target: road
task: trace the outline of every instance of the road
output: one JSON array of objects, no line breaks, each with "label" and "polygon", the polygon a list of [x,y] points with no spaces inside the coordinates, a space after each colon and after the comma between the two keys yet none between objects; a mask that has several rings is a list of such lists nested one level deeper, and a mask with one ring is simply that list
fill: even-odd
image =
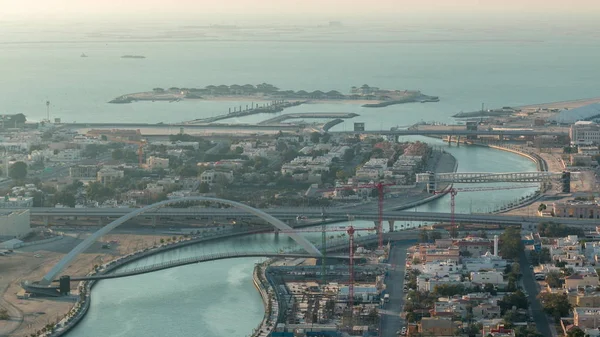
[{"label": "road", "polygon": [[530,302],[530,306],[534,322],[539,333],[546,337],[555,336],[550,325],[552,322],[548,321],[548,316],[543,312],[541,303],[537,297],[539,293],[538,286],[533,274],[533,270],[530,268],[530,264],[527,259],[525,251],[522,251],[520,255],[520,266],[522,274],[522,284],[528,295]]},{"label": "road", "polygon": [[386,279],[386,290],[390,297],[390,301],[384,304],[382,309],[381,322],[382,337],[397,337],[396,332],[402,328],[405,324],[404,319],[400,317],[400,312],[402,311],[404,303],[404,296],[403,289],[404,283],[406,255],[408,246],[404,244],[400,245],[393,245],[390,252],[390,257],[388,262],[395,267],[389,269]]}]

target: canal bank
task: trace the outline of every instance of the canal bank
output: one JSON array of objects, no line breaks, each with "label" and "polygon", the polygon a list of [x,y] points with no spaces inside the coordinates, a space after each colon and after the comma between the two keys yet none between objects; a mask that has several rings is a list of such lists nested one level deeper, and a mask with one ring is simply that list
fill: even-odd
[{"label": "canal bank", "polygon": [[[162,336],[176,331],[182,335],[195,335],[203,337],[218,337],[226,335],[244,336],[250,333],[264,317],[264,304],[252,281],[252,270],[259,259],[245,258],[199,264],[133,277],[100,282],[94,286],[94,299],[85,318],[68,336],[96,337],[128,333],[127,336]],[[436,146],[441,146],[459,162],[458,171],[495,172],[534,171],[535,167],[530,160],[509,152],[497,151],[484,147],[446,147],[444,143],[427,141]],[[285,236],[276,237],[272,234],[257,234],[193,245],[149,257],[147,264],[220,251],[279,249],[293,243]],[[492,194],[484,192],[469,193],[473,198],[471,204],[466,194],[457,196],[456,209],[458,213],[468,213],[471,205],[474,209],[491,204],[502,204],[521,196],[522,192],[518,190],[507,190]],[[449,212],[449,196],[419,206],[419,211]],[[353,226],[372,227],[372,222],[354,221]],[[309,233],[310,241],[319,242],[320,233]],[[170,321],[166,322],[160,318],[168,317]],[[139,262],[133,262],[132,269]]]}]

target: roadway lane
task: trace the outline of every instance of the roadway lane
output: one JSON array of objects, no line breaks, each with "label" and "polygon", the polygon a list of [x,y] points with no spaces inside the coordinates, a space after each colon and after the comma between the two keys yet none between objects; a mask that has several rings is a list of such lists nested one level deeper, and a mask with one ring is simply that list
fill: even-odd
[{"label": "roadway lane", "polygon": [[522,274],[522,284],[528,295],[530,302],[530,306],[534,322],[536,323],[536,327],[539,333],[546,337],[554,336],[553,331],[550,326],[551,322],[548,320],[548,316],[543,312],[541,303],[537,297],[539,293],[537,283],[534,277],[533,271],[530,267],[530,263],[527,259],[525,251],[521,251],[519,262]]},{"label": "roadway lane", "polygon": [[381,321],[382,337],[397,337],[396,332],[406,325],[403,318],[399,317],[404,305],[404,295],[403,291],[405,271],[406,255],[407,249],[410,245],[402,244],[400,245],[393,245],[391,249],[389,263],[395,267],[389,269],[386,279],[386,290],[390,297],[390,301],[384,304],[382,309]]}]

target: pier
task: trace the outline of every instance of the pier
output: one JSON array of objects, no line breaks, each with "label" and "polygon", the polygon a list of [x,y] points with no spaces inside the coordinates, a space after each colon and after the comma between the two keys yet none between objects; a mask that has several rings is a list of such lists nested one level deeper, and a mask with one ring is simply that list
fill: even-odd
[{"label": "pier", "polygon": [[238,107],[230,108],[228,113],[212,117],[192,120],[193,121],[183,122],[186,124],[199,124],[212,123],[221,120],[230,118],[241,117],[262,113],[275,113],[280,112],[287,108],[301,105],[306,101],[300,101],[290,102],[282,100],[276,100],[269,103],[252,103],[250,106],[246,105],[244,110],[242,104]]},{"label": "pier", "polygon": [[313,112],[311,113],[296,113],[284,114],[258,123],[258,125],[268,125],[279,124],[287,120],[292,119],[298,119],[302,118],[307,119],[326,118],[343,119],[350,119],[359,116],[359,115],[355,113],[333,112]]}]

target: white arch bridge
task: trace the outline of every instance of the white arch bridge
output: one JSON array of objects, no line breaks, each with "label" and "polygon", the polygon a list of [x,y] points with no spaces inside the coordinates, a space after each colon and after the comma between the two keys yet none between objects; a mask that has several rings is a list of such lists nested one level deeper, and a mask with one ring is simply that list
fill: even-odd
[{"label": "white arch bridge", "polygon": [[178,199],[167,200],[150,205],[133,211],[113,221],[88,237],[75,247],[52,268],[42,279],[38,285],[50,285],[53,280],[81,253],[87,249],[98,239],[117,227],[129,220],[143,213],[154,210],[163,206],[185,202],[196,202],[205,201],[224,204],[237,208],[263,219],[276,228],[283,231],[303,248],[309,255],[316,256],[322,256],[321,252],[310,242],[304,237],[294,232],[292,228],[280,220],[262,211],[234,201],[224,199],[205,197],[186,197]]}]

